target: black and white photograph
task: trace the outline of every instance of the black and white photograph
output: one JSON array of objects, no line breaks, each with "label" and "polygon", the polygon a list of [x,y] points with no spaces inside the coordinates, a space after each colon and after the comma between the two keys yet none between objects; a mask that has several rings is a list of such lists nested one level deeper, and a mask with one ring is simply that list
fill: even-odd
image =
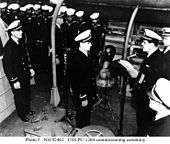
[{"label": "black and white photograph", "polygon": [[160,142],[164,141],[167,142],[170,135],[170,0],[0,0],[0,142],[3,138],[5,143],[11,138],[22,137],[21,142],[32,142],[39,143],[43,142],[80,143],[92,142],[99,143],[117,142],[128,143],[149,143],[146,141]]}]

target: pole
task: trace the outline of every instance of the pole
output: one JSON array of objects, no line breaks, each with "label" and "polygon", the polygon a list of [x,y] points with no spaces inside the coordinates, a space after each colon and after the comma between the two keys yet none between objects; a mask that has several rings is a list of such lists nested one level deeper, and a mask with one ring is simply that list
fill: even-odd
[{"label": "pole", "polygon": [[[119,129],[119,135],[123,135],[123,123],[124,111],[124,107],[126,95],[126,80],[122,75],[121,80],[121,92],[120,107],[120,114]],[[129,41],[131,34],[131,32],[134,21],[135,18],[139,8],[139,6],[137,5],[132,14],[129,22],[126,36],[125,43],[125,47],[123,53],[123,59],[125,60],[127,57],[127,50],[129,46]]]},{"label": "pole", "polygon": [[60,101],[60,98],[58,90],[57,82],[56,67],[56,57],[55,42],[55,33],[56,21],[57,17],[60,7],[62,4],[64,0],[51,0],[51,3],[57,4],[56,5],[53,15],[51,29],[51,38],[52,54],[52,68],[53,82],[53,86],[51,91],[51,95],[50,104],[51,104],[56,107],[57,107]]}]

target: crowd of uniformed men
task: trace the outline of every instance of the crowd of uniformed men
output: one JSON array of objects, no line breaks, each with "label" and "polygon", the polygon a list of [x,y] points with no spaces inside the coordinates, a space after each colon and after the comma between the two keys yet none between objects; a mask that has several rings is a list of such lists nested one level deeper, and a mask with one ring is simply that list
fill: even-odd
[{"label": "crowd of uniformed men", "polygon": [[[31,57],[36,69],[50,69],[45,66],[50,62],[49,57],[49,51],[51,43],[51,25],[52,17],[54,9],[54,6],[44,5],[42,3],[34,4],[26,4],[25,6],[21,6],[16,3],[8,4],[4,2],[0,4],[1,10],[1,18],[9,25],[13,21],[20,18],[23,28],[23,32],[26,33],[28,49],[29,49]],[[89,16],[85,16],[85,12],[80,10],[76,11],[76,10],[72,8],[68,8],[65,6],[60,7],[59,17],[62,21],[57,19],[56,26],[61,25],[61,32],[56,32],[56,53],[61,53],[63,47],[67,48],[76,49],[78,45],[75,43],[74,39],[79,32],[89,28],[93,30],[93,46],[96,48],[92,48],[93,57],[97,57],[97,53],[103,48],[104,42],[104,35],[105,31],[103,26],[99,20],[99,12],[95,13]],[[39,59],[36,58],[39,57]]]},{"label": "crowd of uniformed men", "polygon": [[[19,117],[25,122],[29,121],[28,115],[35,113],[30,108],[30,89],[29,84],[30,72],[32,76],[41,71],[45,71],[50,74],[52,73],[51,54],[50,56],[51,48],[51,24],[54,7],[53,6],[38,4],[28,4],[22,7],[16,3],[8,4],[4,2],[0,4],[2,20],[8,25],[6,30],[11,38],[4,47],[3,60],[4,69],[14,94],[15,103]],[[79,122],[78,126],[82,127],[88,123],[89,123],[90,113],[90,105],[84,108],[82,108],[82,102],[87,102],[84,96],[88,95],[96,88],[92,88],[91,81],[96,77],[97,73],[99,56],[104,47],[105,33],[105,28],[99,18],[100,14],[99,12],[95,12],[87,16],[84,11],[77,11],[72,8],[68,8],[64,5],[60,8],[56,22],[55,38],[56,60],[58,81],[59,91],[62,86],[66,87],[65,79],[69,69],[67,65],[70,61],[69,56],[76,58],[79,54],[78,50],[80,49],[91,57],[81,56],[85,58],[80,58],[80,65],[71,66],[72,72],[68,75],[72,74],[72,82],[77,80],[78,82],[73,84],[73,92],[76,86],[75,92],[77,95],[78,101],[76,102],[77,112],[77,118]],[[68,96],[64,95],[61,99],[61,102],[66,108]],[[76,36],[87,31],[89,35],[81,35],[78,41],[75,40]],[[86,36],[89,38],[91,44],[87,46],[88,50],[86,50]],[[83,88],[83,100],[79,99]],[[80,43],[84,44],[85,46],[80,46]],[[86,117],[86,121],[82,120]],[[87,117],[85,116],[87,112]],[[88,103],[90,103],[91,99]]]}]

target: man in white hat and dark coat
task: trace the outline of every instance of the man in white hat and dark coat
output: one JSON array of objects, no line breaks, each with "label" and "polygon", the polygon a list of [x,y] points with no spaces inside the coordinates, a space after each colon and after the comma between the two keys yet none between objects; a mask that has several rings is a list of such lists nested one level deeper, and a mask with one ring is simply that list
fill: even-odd
[{"label": "man in white hat and dark coat", "polygon": [[14,20],[7,28],[7,30],[10,36],[10,38],[6,44],[4,48],[3,64],[4,70],[5,73],[8,79],[14,95],[14,99],[17,113],[19,117],[20,117],[22,121],[27,122],[29,121],[29,115],[31,115],[34,113],[30,108],[30,100],[31,102],[30,93],[30,78],[34,76],[35,73],[30,62],[30,58],[29,57],[28,52],[24,46],[23,48],[23,44],[20,43],[20,38],[21,40],[23,31],[22,33],[21,27],[20,20]]},{"label": "man in white hat and dark coat", "polygon": [[67,38],[68,38],[67,40],[68,48],[72,48],[70,49],[74,50],[76,49],[77,51],[78,46],[76,42],[75,43],[74,38],[78,35],[78,31],[79,25],[77,20],[76,22],[75,16],[75,12],[76,10],[72,8],[68,8],[66,14],[67,12],[67,21],[68,29]]},{"label": "man in white hat and dark coat", "polygon": [[92,63],[88,56],[88,51],[90,50],[91,46],[91,31],[92,30],[88,29],[78,35],[75,39],[75,41],[80,43],[79,46],[79,50],[74,53],[71,63],[70,72],[71,85],[73,92],[73,100],[75,105],[76,111],[76,127],[81,128],[90,124],[91,106],[93,94],[94,94],[95,88],[93,90],[92,71]]},{"label": "man in white hat and dark coat", "polygon": [[151,90],[156,81],[160,76],[160,73],[161,71],[158,65],[159,65],[162,54],[158,47],[159,43],[162,39],[158,34],[153,31],[148,29],[144,29],[144,33],[141,38],[142,39],[142,43],[143,51],[147,53],[147,56],[142,63],[138,74],[136,79],[135,80],[135,84],[132,93],[133,96],[132,97],[133,105],[136,111],[137,129],[137,134],[138,136],[142,136],[146,135],[145,133],[145,129],[150,122],[154,120],[154,117],[156,113],[151,109],[149,107],[149,98],[147,94],[147,92]]},{"label": "man in white hat and dark coat", "polygon": [[150,124],[147,129],[147,135],[152,136],[170,136],[170,95],[169,97],[170,89],[170,81],[164,78],[159,78],[156,82],[152,89],[151,93],[149,95],[150,101],[149,105],[151,109],[155,110],[156,112],[155,120],[151,123]]},{"label": "man in white hat and dark coat", "polygon": [[156,115],[154,120],[147,128],[147,135],[152,136],[170,136],[170,95],[169,97],[170,89],[170,62],[169,64],[170,58],[170,29],[169,27],[165,27],[163,28],[162,29],[162,35],[164,47],[163,54],[161,58],[161,63],[160,61],[159,66],[161,69],[161,73],[159,78],[156,82],[152,89],[151,93],[147,93],[149,94],[150,102],[149,104],[150,108],[156,111]]},{"label": "man in white hat and dark coat", "polygon": [[92,58],[94,66],[94,68],[96,72],[95,74],[98,74],[98,70],[99,66],[98,68],[99,55],[104,48],[105,38],[105,30],[103,25],[100,20],[100,14],[99,12],[95,12],[90,15],[91,22],[92,38],[92,47],[90,51],[90,55]]}]

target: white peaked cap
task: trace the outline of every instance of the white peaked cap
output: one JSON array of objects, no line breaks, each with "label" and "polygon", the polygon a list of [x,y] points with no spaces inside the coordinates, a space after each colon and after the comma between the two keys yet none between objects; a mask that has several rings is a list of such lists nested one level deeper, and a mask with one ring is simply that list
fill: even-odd
[{"label": "white peaked cap", "polygon": [[6,2],[2,2],[1,4],[0,2],[0,9],[2,9],[6,7],[7,7],[7,3]]},{"label": "white peaked cap", "polygon": [[19,9],[20,5],[16,3],[13,3],[9,5],[8,8],[9,9],[15,10]]},{"label": "white peaked cap", "polygon": [[100,13],[98,12],[94,12],[96,13],[92,13],[90,16],[91,19],[97,19],[99,17]]},{"label": "white peaked cap", "polygon": [[48,5],[43,5],[42,8],[42,10],[48,10]]},{"label": "white peaked cap", "polygon": [[58,5],[58,1],[57,3],[58,0],[50,0],[50,3]]},{"label": "white peaked cap", "polygon": [[75,39],[76,42],[85,42],[91,39],[91,30],[89,29],[87,30],[86,30],[79,34]]},{"label": "white peaked cap", "polygon": [[154,92],[153,92],[155,90],[157,94],[158,94],[160,98],[164,103],[166,105],[169,107],[170,107],[170,94],[169,96],[170,92],[170,81],[164,78],[159,78],[156,83],[153,91],[152,91],[152,95],[154,95]]},{"label": "white peaked cap", "polygon": [[77,11],[75,15],[78,17],[82,17],[84,15],[84,11]]},{"label": "white peaked cap", "polygon": [[149,29],[144,29],[144,33],[145,31],[143,38],[147,40],[151,40],[154,39],[161,41],[162,39],[162,37],[158,35],[158,34],[153,31]]},{"label": "white peaked cap", "polygon": [[72,8],[68,8],[66,13],[67,13],[68,16],[70,16],[74,15],[75,11],[76,10]]},{"label": "white peaked cap", "polygon": [[65,6],[61,6],[59,10],[59,16],[61,13],[65,13],[67,11],[67,7]]},{"label": "white peaked cap", "polygon": [[7,27],[6,31],[13,30],[13,29],[20,28],[21,27],[20,20],[16,20],[14,21]]},{"label": "white peaked cap", "polygon": [[54,11],[53,10],[53,7],[52,6],[48,6],[49,13],[50,12]]},{"label": "white peaked cap", "polygon": [[40,9],[41,6],[39,4],[35,4],[33,7],[34,10],[36,10]]},{"label": "white peaked cap", "polygon": [[29,4],[25,5],[26,9],[29,9],[34,7],[33,4]]},{"label": "white peaked cap", "polygon": [[26,7],[20,7],[21,12],[22,11],[26,11]]},{"label": "white peaked cap", "polygon": [[42,8],[42,10],[46,10],[50,12],[53,10],[53,7],[52,7],[48,5],[43,5]]},{"label": "white peaked cap", "polygon": [[119,62],[128,72],[132,78],[136,78],[138,74],[138,72],[131,63],[125,60],[119,60]]}]

